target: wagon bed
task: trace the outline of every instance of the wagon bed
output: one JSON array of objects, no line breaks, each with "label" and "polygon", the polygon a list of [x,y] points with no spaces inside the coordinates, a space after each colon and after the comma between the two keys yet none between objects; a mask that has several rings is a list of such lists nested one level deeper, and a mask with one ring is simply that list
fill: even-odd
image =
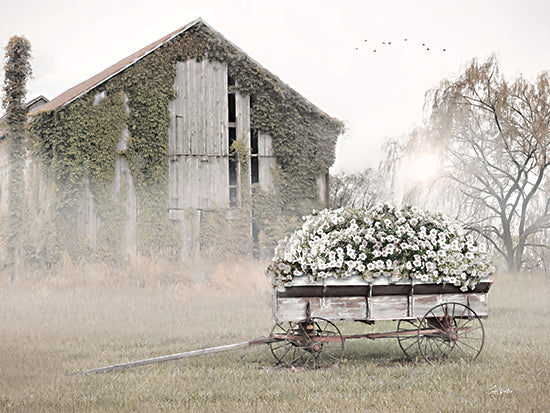
[{"label": "wagon bed", "polygon": [[299,322],[307,317],[306,310],[309,305],[310,316],[326,318],[332,320],[346,320],[367,321],[413,319],[421,317],[434,306],[447,302],[461,303],[469,307],[480,317],[486,317],[488,313],[487,295],[492,283],[492,278],[484,278],[473,289],[464,292],[454,285],[419,282],[414,280],[391,282],[386,277],[377,279],[369,283],[358,276],[347,279],[327,279],[322,282],[311,283],[301,279],[294,279],[292,285],[281,290],[273,289],[273,318],[275,322]]}]

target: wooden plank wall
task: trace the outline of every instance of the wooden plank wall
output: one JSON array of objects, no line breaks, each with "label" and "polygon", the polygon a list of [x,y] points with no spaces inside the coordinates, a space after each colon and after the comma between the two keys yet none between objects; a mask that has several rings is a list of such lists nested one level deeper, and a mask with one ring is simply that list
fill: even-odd
[{"label": "wooden plank wall", "polygon": [[273,190],[273,171],[276,166],[276,163],[272,145],[272,137],[269,135],[260,131],[258,133],[258,155],[259,177],[259,183],[262,190],[267,191]]},{"label": "wooden plank wall", "polygon": [[200,242],[200,222],[201,210],[190,208],[186,210],[169,210],[169,219],[173,221],[178,227],[180,231],[182,244],[181,247],[180,258],[183,260],[193,257],[198,257],[200,252],[199,250]]},{"label": "wooden plank wall", "polygon": [[236,120],[236,138],[244,141],[248,150],[250,147],[250,101],[249,96],[245,96],[237,92],[235,94]]},{"label": "wooden plank wall", "polygon": [[318,190],[319,199],[322,201],[326,208],[330,207],[329,206],[329,179],[328,172],[325,174],[323,174],[319,176],[316,180],[316,182]]},{"label": "wooden plank wall", "polygon": [[124,249],[127,254],[131,256],[135,256],[137,252],[136,236],[137,218],[137,198],[130,169],[126,159],[121,157],[116,160],[115,167],[115,176],[113,186],[113,200],[117,203],[120,199],[124,200],[123,204],[126,211],[126,217],[124,231]]},{"label": "wooden plank wall", "polygon": [[97,234],[100,224],[100,220],[95,210],[95,205],[91,193],[88,176],[85,179],[85,192],[81,194],[81,198],[77,207],[77,226],[82,230],[86,237],[91,240],[91,245],[95,248],[97,245]]},{"label": "wooden plank wall", "polygon": [[218,62],[205,60],[200,62],[192,59],[176,63],[176,78],[174,87],[178,97],[169,105],[172,117],[169,133],[169,209],[182,210],[187,208],[210,209],[226,206],[229,200],[228,179],[228,154],[227,109],[228,105],[227,90],[227,65]]}]

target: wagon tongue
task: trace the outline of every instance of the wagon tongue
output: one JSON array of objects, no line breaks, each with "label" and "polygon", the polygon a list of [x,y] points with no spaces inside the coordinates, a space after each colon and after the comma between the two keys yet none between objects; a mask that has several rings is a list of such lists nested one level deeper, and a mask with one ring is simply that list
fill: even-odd
[{"label": "wagon tongue", "polygon": [[267,344],[273,341],[273,338],[260,338],[239,343],[208,348],[162,356],[125,363],[118,364],[71,373],[69,374],[94,373],[104,373],[112,371],[159,363],[169,361],[177,360],[185,358],[203,355],[212,354],[239,349],[261,344]]}]

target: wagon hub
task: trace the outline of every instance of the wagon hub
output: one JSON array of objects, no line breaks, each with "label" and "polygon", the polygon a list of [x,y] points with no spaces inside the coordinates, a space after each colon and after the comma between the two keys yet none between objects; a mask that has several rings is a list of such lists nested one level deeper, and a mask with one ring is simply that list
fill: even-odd
[{"label": "wagon hub", "polygon": [[313,352],[318,353],[320,353],[322,350],[322,343],[317,342],[313,342],[310,348]]},{"label": "wagon hub", "polygon": [[454,342],[456,342],[458,339],[458,333],[454,330],[450,330],[448,333],[448,337],[449,341]]}]

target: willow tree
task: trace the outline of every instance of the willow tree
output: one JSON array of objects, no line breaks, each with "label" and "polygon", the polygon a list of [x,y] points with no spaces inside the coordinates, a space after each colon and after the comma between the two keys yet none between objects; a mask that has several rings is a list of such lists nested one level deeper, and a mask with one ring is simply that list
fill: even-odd
[{"label": "willow tree", "polygon": [[521,76],[511,80],[504,79],[494,56],[483,62],[474,59],[457,79],[444,81],[428,95],[430,116],[423,134],[426,143],[438,148],[444,158],[446,189],[455,188],[462,215],[469,228],[484,237],[504,259],[509,270],[517,271],[525,266],[525,253],[534,248],[548,248],[540,239],[550,227],[550,158],[549,154],[550,132],[550,75],[544,72],[531,82]]},{"label": "willow tree", "polygon": [[13,283],[17,282],[19,254],[23,223],[24,168],[25,164],[25,138],[26,132],[27,110],[25,103],[26,89],[26,84],[32,73],[30,61],[31,55],[31,46],[29,41],[23,37],[13,36],[9,41],[5,49],[4,69],[5,73],[3,89],[4,94],[2,103],[5,110],[5,123],[7,127],[8,165],[9,170],[8,181],[8,204],[9,212],[7,234],[8,255],[12,265],[11,279]]},{"label": "willow tree", "polygon": [[329,206],[333,208],[348,207],[368,209],[391,200],[391,194],[385,183],[385,179],[378,170],[368,168],[358,173],[343,173],[335,174],[330,176],[329,194]]}]

